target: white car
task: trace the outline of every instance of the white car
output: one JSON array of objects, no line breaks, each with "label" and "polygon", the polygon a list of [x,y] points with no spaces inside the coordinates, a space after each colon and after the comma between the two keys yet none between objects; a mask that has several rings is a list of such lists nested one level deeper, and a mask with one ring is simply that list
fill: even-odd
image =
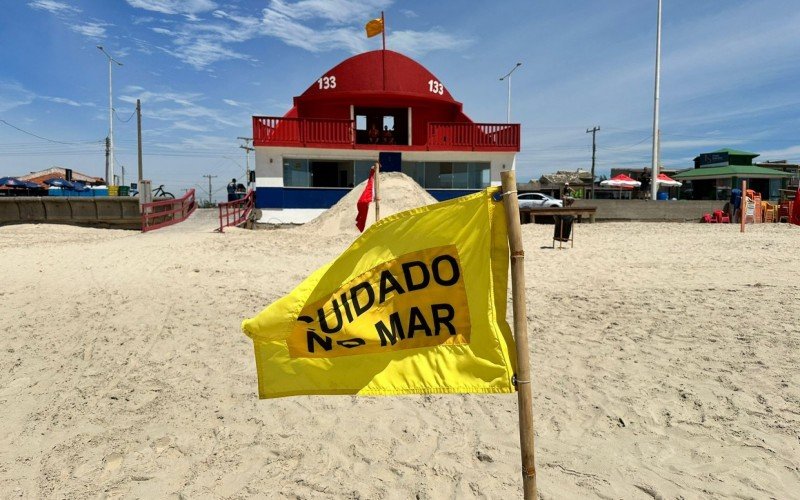
[{"label": "white car", "polygon": [[555,199],[541,193],[526,193],[518,195],[519,208],[525,209],[536,208],[547,208],[556,207],[560,208],[563,207],[563,201],[559,199]]}]

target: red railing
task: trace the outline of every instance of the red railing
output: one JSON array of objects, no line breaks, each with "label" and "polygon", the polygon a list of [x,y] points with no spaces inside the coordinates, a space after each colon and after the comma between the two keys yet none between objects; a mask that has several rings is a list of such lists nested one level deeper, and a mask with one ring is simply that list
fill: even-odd
[{"label": "red railing", "polygon": [[393,145],[357,144],[355,140],[354,120],[339,120],[253,116],[254,145],[259,146],[317,147],[367,149],[417,150],[520,151],[520,124],[466,123],[464,122],[436,122],[428,123],[426,145]]},{"label": "red railing", "polygon": [[221,202],[218,204],[219,210],[219,216],[220,224],[219,231],[223,233],[224,227],[235,226],[240,224],[248,218],[254,206],[254,191],[250,190],[244,198],[227,202]]},{"label": "red railing", "polygon": [[330,146],[343,145],[351,147],[354,143],[354,120],[348,120],[284,118],[274,117],[259,117],[253,116],[254,145],[259,146],[271,145],[301,146],[315,145]]},{"label": "red railing", "polygon": [[434,122],[428,124],[428,149],[440,149],[501,150],[520,151],[520,124],[453,123],[438,123]]},{"label": "red railing", "polygon": [[142,233],[181,222],[190,216],[196,208],[195,189],[190,189],[185,195],[177,199],[169,199],[156,201],[141,205],[142,217]]}]

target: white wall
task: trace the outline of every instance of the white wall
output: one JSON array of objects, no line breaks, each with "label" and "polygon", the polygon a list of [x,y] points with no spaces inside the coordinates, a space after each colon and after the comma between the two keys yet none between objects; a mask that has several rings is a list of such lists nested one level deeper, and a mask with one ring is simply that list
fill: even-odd
[{"label": "white wall", "polygon": [[[256,147],[256,187],[283,187],[283,158],[299,158],[321,160],[361,160],[378,161],[379,151],[373,150],[345,149],[299,148]],[[490,178],[492,185],[500,185],[500,171],[514,168],[516,155],[512,152],[481,152],[459,151],[401,151],[403,161],[474,162],[490,162]]]}]

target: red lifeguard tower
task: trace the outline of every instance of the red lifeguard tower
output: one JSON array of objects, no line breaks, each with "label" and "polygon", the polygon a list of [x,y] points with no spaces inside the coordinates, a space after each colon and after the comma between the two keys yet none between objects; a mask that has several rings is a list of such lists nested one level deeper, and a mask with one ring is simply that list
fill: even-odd
[{"label": "red lifeguard tower", "polygon": [[453,99],[443,82],[414,60],[391,50],[376,50],[351,57],[324,73],[301,95],[294,98],[294,106],[282,117],[253,116],[253,135],[256,152],[256,206],[263,210],[263,219],[278,219],[285,222],[306,222],[334,204],[353,187],[367,178],[371,167],[379,158],[379,153],[396,153],[382,164],[383,171],[399,170],[413,178],[437,199],[444,200],[470,193],[491,185],[499,184],[501,170],[513,168],[516,154],[520,148],[520,124],[475,123],[463,113],[462,104]]}]

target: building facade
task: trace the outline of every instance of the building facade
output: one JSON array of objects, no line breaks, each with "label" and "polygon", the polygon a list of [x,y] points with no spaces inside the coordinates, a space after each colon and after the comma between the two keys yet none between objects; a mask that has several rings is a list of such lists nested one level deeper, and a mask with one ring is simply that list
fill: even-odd
[{"label": "building facade", "polygon": [[748,189],[752,189],[762,194],[764,200],[778,200],[781,189],[786,186],[792,174],[778,169],[761,167],[753,164],[753,160],[760,154],[730,149],[721,149],[712,152],[698,155],[694,160],[695,168],[683,171],[673,177],[685,183],[681,190],[687,198],[698,200],[729,200],[732,188],[740,187],[742,180],[747,181]]},{"label": "building facade", "polygon": [[463,111],[461,103],[453,99],[443,82],[420,64],[401,54],[387,50],[376,50],[351,57],[326,72],[299,96],[295,97],[293,107],[282,117],[253,116],[253,133],[256,162],[256,206],[262,209],[262,220],[298,223],[306,222],[334,204],[369,175],[370,169],[382,153],[391,153],[392,161],[382,165],[383,171],[401,171],[415,180],[437,199],[444,200],[470,193],[500,182],[500,171],[514,169],[516,153],[520,150],[520,124],[474,123]]}]

